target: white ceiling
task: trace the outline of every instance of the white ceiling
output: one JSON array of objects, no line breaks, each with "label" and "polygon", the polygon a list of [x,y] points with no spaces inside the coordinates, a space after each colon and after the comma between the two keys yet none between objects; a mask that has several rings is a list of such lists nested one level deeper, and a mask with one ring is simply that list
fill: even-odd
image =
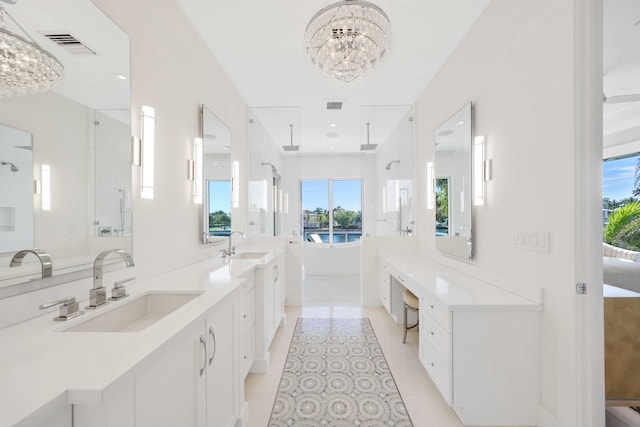
[{"label": "white ceiling", "polygon": [[[640,0],[604,0],[603,85],[604,95],[609,98],[617,96],[640,94]],[[603,142],[605,147],[623,146],[625,144],[631,144],[630,150],[637,150],[637,144],[640,140],[640,102],[627,102],[612,104],[603,104],[603,127],[604,137]]]},{"label": "white ceiling", "polygon": [[[54,90],[62,95],[95,109],[124,111],[117,117],[126,122],[130,122],[130,83],[129,79],[130,67],[129,39],[127,34],[115,24],[90,1],[86,0],[20,0],[15,4],[0,3],[11,17],[27,32],[28,36],[9,19],[5,18],[6,28],[21,37],[33,39],[44,49],[52,54],[63,64],[65,76],[63,82]],[[43,36],[43,33],[69,33],[96,53],[94,54],[73,54]],[[126,76],[126,80],[119,79],[116,74]]]},{"label": "white ceiling", "polygon": [[[370,143],[381,144],[402,118],[486,6],[490,0],[433,1],[429,0],[374,0],[375,4],[386,12],[392,24],[393,41],[387,57],[364,81],[352,87],[339,87],[313,68],[303,46],[304,32],[310,18],[319,10],[331,4],[333,0],[281,0],[275,1],[253,0],[177,0],[252,109],[254,118],[262,124],[278,146],[290,144],[290,124],[294,124],[294,145],[300,145],[300,153],[357,152],[366,141],[366,122],[370,123]],[[326,101],[344,101],[343,111],[326,111]]]}]

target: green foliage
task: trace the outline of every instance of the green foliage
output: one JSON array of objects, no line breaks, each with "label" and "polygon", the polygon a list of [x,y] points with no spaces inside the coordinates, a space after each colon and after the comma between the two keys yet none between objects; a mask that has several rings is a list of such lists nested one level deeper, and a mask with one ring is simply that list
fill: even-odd
[{"label": "green foliage", "polygon": [[629,249],[633,246],[638,246],[638,241],[632,236],[637,236],[639,232],[640,224],[638,220],[640,217],[640,202],[634,201],[616,209],[609,215],[607,224],[604,231],[604,241],[609,244],[627,249]]},{"label": "green foliage", "polygon": [[448,200],[448,179],[444,178],[436,179],[436,222],[441,223],[445,222],[449,218],[448,209],[449,205]]},{"label": "green foliage", "polygon": [[214,212],[209,213],[209,228],[226,227],[230,227],[231,223],[231,219],[229,214],[221,210]]}]

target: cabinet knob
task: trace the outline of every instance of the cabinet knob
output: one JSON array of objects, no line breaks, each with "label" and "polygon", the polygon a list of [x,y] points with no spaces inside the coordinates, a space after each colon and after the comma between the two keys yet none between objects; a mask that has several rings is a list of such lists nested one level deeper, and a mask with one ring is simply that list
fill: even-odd
[{"label": "cabinet knob", "polygon": [[243,316],[243,319],[246,319],[247,317],[247,316],[245,313]]},{"label": "cabinet knob", "polygon": [[429,305],[430,309],[434,309],[434,305]]},{"label": "cabinet knob", "polygon": [[433,337],[435,335],[433,331],[430,332],[430,333]]}]

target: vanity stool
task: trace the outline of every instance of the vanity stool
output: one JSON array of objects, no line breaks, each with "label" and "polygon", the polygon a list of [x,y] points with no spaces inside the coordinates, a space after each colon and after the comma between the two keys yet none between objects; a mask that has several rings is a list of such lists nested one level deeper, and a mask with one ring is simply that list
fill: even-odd
[{"label": "vanity stool", "polygon": [[408,327],[407,318],[408,310],[412,310],[419,316],[419,301],[417,297],[410,291],[405,289],[403,294],[404,312],[404,333],[403,344],[406,343],[407,330],[418,327],[419,321],[420,320],[416,320],[416,323]]}]

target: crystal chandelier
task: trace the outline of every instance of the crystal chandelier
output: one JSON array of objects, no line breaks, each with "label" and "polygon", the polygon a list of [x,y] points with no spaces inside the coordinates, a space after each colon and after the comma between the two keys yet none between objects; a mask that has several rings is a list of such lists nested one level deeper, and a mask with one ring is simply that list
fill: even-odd
[{"label": "crystal chandelier", "polygon": [[391,27],[389,19],[383,10],[377,6],[365,0],[344,0],[330,5],[321,10],[312,17],[305,31],[305,46],[313,64],[330,76],[342,82],[352,82],[365,74],[381,61],[386,53],[391,40]]},{"label": "crystal chandelier", "polygon": [[0,98],[6,98],[11,96],[31,94],[48,91],[61,81],[63,76],[63,66],[54,56],[44,50],[33,40],[29,41],[5,29],[4,17],[7,17],[30,38],[24,29],[0,6]]}]

